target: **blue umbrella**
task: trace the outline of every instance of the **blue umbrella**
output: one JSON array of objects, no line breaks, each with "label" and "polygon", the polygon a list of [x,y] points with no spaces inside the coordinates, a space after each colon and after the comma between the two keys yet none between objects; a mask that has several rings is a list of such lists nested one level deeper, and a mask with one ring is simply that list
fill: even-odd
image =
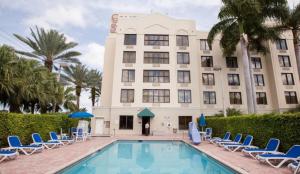
[{"label": "blue umbrella", "polygon": [[94,116],[94,115],[91,114],[86,112],[75,112],[73,113],[68,115],[69,118],[90,118]]},{"label": "blue umbrella", "polygon": [[203,132],[203,127],[206,126],[206,122],[205,117],[203,113],[202,112],[199,119],[199,123],[198,123],[201,128],[202,126],[202,130]]}]

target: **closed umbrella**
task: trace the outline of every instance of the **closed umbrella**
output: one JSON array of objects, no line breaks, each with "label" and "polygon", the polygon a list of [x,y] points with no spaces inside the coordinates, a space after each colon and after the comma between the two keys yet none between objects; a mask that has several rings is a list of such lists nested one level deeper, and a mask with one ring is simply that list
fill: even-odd
[{"label": "closed umbrella", "polygon": [[202,112],[199,119],[199,123],[198,123],[201,128],[202,126],[202,130],[203,132],[203,127],[207,126],[206,125],[206,122],[205,117],[203,113]]}]

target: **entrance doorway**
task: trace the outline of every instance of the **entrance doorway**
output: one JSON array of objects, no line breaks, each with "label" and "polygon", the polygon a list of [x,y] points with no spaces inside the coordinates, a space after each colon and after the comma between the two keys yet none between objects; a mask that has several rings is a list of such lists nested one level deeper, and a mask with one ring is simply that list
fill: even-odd
[{"label": "entrance doorway", "polygon": [[142,117],[142,135],[146,135],[147,133],[145,126],[147,122],[149,125],[149,129],[148,132],[149,130],[148,134],[150,134],[150,126],[151,128],[150,123],[150,117]]},{"label": "entrance doorway", "polygon": [[95,121],[95,134],[100,135],[102,135],[103,134],[104,120],[103,118],[96,118]]}]

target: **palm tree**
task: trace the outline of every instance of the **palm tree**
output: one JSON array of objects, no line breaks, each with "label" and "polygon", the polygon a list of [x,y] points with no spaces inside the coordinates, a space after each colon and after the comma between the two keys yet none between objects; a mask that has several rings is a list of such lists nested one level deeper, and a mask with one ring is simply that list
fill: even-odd
[{"label": "palm tree", "polygon": [[16,62],[17,60],[17,56],[14,51],[13,48],[10,47],[5,45],[1,45],[3,46],[0,46],[0,80],[0,103],[3,103],[5,106],[7,103],[7,101],[11,93],[12,94],[14,91],[14,85],[15,81],[13,80],[15,73],[14,69],[13,71],[13,66]]},{"label": "palm tree", "polygon": [[294,46],[295,54],[297,62],[297,67],[299,76],[300,78],[300,51],[299,44],[300,26],[300,4],[299,4],[293,8],[292,9],[288,8],[288,17],[283,20],[283,27],[281,27],[285,30],[292,30],[293,36]]},{"label": "palm tree", "polygon": [[253,79],[249,62],[249,51],[254,50],[262,52],[266,52],[266,48],[263,43],[264,41],[271,40],[275,40],[279,38],[279,32],[276,27],[267,26],[265,23],[267,19],[273,19],[280,20],[286,16],[284,11],[287,5],[285,0],[274,0],[270,1],[266,0],[256,0],[252,1],[248,0],[222,0],[223,5],[220,10],[218,17],[220,21],[212,27],[208,35],[208,40],[210,47],[213,41],[213,40],[217,34],[221,33],[221,37],[220,44],[223,50],[225,56],[232,55],[235,51],[238,44],[240,44],[244,69],[245,82],[247,98],[248,112],[251,113],[255,113],[256,111],[255,91],[254,86]]},{"label": "palm tree", "polygon": [[28,37],[25,38],[19,35],[15,34],[14,35],[15,37],[27,45],[32,48],[32,52],[17,51],[17,53],[33,58],[37,59],[43,62],[45,66],[51,73],[53,68],[54,63],[76,63],[80,62],[74,57],[81,55],[82,54],[76,51],[68,51],[78,45],[77,43],[73,42],[66,42],[66,38],[64,34],[60,34],[58,31],[54,30],[45,31],[43,28],[40,28],[36,27],[36,32],[34,32],[31,28],[31,35],[33,39],[32,39]]},{"label": "palm tree", "polygon": [[79,64],[75,65],[77,66],[72,65],[69,67],[65,67],[64,69],[64,73],[66,74],[62,74],[62,80],[63,80],[75,86],[75,92],[77,99],[77,108],[79,108],[80,104],[80,97],[82,89],[87,87],[86,81],[87,79],[88,70],[85,65]]},{"label": "palm tree", "polygon": [[72,87],[66,87],[65,91],[64,92],[64,99],[63,106],[64,108],[69,110],[69,111],[73,112],[78,110],[76,103],[75,105],[76,97],[73,93],[75,89]]},{"label": "palm tree", "polygon": [[91,95],[90,97],[92,101],[92,106],[96,105],[95,104],[96,98],[99,98],[101,94],[102,80],[102,73],[96,70],[91,70],[90,72],[89,70],[87,84],[90,89]]}]

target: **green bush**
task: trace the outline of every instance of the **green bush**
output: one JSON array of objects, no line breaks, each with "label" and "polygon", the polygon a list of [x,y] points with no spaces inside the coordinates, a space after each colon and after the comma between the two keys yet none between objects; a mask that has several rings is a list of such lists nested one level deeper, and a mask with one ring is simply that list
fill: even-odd
[{"label": "green bush", "polygon": [[62,128],[64,132],[68,132],[70,127],[76,126],[79,120],[75,119],[71,119],[65,114],[44,114],[40,115],[28,114],[20,114],[0,112],[0,142],[1,142],[0,146],[8,146],[7,139],[8,135],[15,135],[19,136],[23,144],[28,144],[32,143],[31,134],[35,132],[40,133],[40,134],[44,140],[49,140],[49,132],[52,131],[60,132],[60,128]]},{"label": "green bush", "polygon": [[291,146],[296,144],[300,144],[300,130],[299,132],[300,124],[300,113],[288,113],[280,114],[270,113],[272,114],[254,115],[247,115],[231,117],[227,117],[211,118],[207,117],[207,126],[213,128],[213,136],[223,136],[226,131],[230,131],[232,136],[234,136],[238,133],[242,133],[244,137],[248,134],[250,134],[254,136],[253,144],[260,147],[264,147],[270,138],[274,137],[280,139],[281,142],[279,150],[286,152]]}]

